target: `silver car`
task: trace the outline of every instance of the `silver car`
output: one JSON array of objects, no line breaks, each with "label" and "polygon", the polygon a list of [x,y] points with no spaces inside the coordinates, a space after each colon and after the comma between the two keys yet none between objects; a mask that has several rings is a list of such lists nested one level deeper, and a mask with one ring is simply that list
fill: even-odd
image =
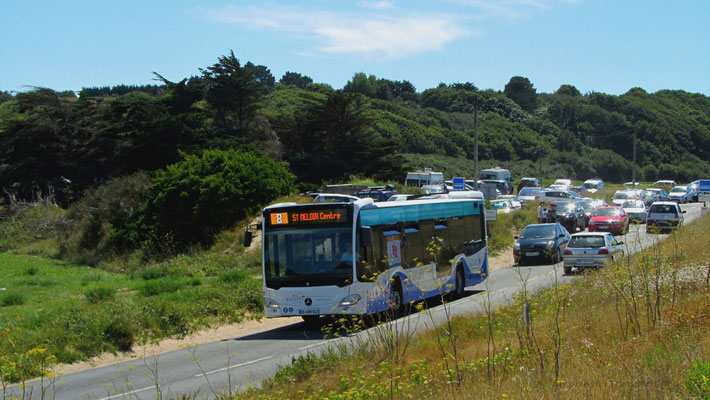
[{"label": "silver car", "polygon": [[638,200],[631,200],[623,203],[622,208],[629,216],[630,222],[645,223],[648,209],[644,201]]},{"label": "silver car", "polygon": [[609,232],[597,232],[593,233],[579,233],[572,235],[563,254],[564,267],[564,274],[571,274],[573,268],[579,268],[602,267],[608,263],[624,255],[623,242],[619,241]]}]

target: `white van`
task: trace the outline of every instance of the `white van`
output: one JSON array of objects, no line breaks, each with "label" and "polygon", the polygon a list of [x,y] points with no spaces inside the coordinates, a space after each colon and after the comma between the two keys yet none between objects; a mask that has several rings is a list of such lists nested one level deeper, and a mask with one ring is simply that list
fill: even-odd
[{"label": "white van", "polygon": [[426,185],[444,185],[444,178],[442,172],[434,172],[429,168],[425,168],[424,171],[419,170],[412,172],[408,172],[405,181],[405,186],[416,186],[420,187]]}]

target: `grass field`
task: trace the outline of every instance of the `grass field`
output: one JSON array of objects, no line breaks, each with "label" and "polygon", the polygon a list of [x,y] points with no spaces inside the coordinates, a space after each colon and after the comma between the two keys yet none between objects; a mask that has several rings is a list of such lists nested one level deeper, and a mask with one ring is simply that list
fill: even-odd
[{"label": "grass field", "polygon": [[[521,293],[512,305],[486,314],[455,318],[437,329],[406,338],[392,331],[385,335],[372,335],[378,340],[358,348],[352,356],[342,349],[334,349],[321,357],[309,356],[300,358],[281,370],[261,388],[245,392],[239,398],[278,399],[293,398],[332,399],[429,398],[530,398],[710,398],[710,233],[710,215],[682,229],[654,247],[599,271],[594,271],[568,285],[558,285],[534,294]],[[523,303],[529,311],[523,319]]]},{"label": "grass field", "polygon": [[[261,280],[253,277],[255,270],[243,267],[243,259],[228,255],[206,253],[181,257],[129,274],[107,271],[36,256],[0,253],[1,290],[0,295],[0,364],[3,378],[8,381],[24,380],[41,374],[43,363],[69,363],[105,352],[128,350],[135,344],[169,336],[180,337],[205,326],[237,321],[260,313],[262,307]],[[41,360],[36,359],[38,352],[33,350],[41,349]]]}]

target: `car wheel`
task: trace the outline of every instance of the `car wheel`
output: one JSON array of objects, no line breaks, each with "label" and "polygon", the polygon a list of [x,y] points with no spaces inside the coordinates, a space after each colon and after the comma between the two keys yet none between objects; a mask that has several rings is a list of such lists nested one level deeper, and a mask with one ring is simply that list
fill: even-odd
[{"label": "car wheel", "polygon": [[563,267],[564,275],[571,275],[572,271],[572,267]]},{"label": "car wheel", "polygon": [[560,249],[558,248],[553,257],[552,262],[554,264],[556,264],[562,261]]}]

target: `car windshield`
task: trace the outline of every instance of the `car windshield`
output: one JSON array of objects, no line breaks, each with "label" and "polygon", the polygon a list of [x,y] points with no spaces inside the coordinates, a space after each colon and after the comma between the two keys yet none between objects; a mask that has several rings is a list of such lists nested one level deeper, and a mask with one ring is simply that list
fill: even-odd
[{"label": "car windshield", "polygon": [[597,209],[594,214],[594,216],[620,216],[621,214],[621,210],[616,208],[600,208],[602,209]]},{"label": "car windshield", "polygon": [[573,192],[568,192],[571,196],[572,197],[580,199],[583,199],[584,197],[577,193]]},{"label": "car windshield", "polygon": [[584,183],[583,186],[588,189],[590,189],[597,188],[597,184],[595,183]]},{"label": "car windshield", "polygon": [[560,204],[556,204],[558,214],[559,213],[570,213],[575,211],[576,207],[574,203],[558,203]]},{"label": "car windshield", "polygon": [[629,192],[616,192],[613,198],[616,199],[630,199],[634,198],[633,194]]},{"label": "car windshield", "polygon": [[676,205],[660,204],[655,204],[650,207],[649,213],[669,213],[673,214],[677,216],[677,210],[675,206]]},{"label": "car windshield", "polygon": [[622,208],[645,208],[645,204],[641,201],[635,200],[633,201],[627,201],[623,203]]},{"label": "car windshield", "polygon": [[681,192],[682,193],[687,192],[687,188],[686,187],[682,187],[678,186],[679,187],[674,187],[671,191],[671,193],[677,193]]},{"label": "car windshield", "polygon": [[605,246],[605,238],[602,236],[573,236],[568,243],[567,248],[600,248]]},{"label": "car windshield", "polygon": [[519,237],[521,239],[533,239],[552,238],[554,235],[555,229],[554,225],[530,225],[524,229]]},{"label": "car windshield", "polygon": [[508,208],[508,202],[506,201],[492,201],[490,204],[490,208],[493,209],[503,209]]},{"label": "car windshield", "polygon": [[539,188],[529,187],[525,187],[517,194],[520,196],[537,196],[541,193]]},{"label": "car windshield", "polygon": [[423,186],[422,187],[422,191],[426,194],[432,194],[445,193],[445,191],[443,187],[436,185],[425,185]]}]

